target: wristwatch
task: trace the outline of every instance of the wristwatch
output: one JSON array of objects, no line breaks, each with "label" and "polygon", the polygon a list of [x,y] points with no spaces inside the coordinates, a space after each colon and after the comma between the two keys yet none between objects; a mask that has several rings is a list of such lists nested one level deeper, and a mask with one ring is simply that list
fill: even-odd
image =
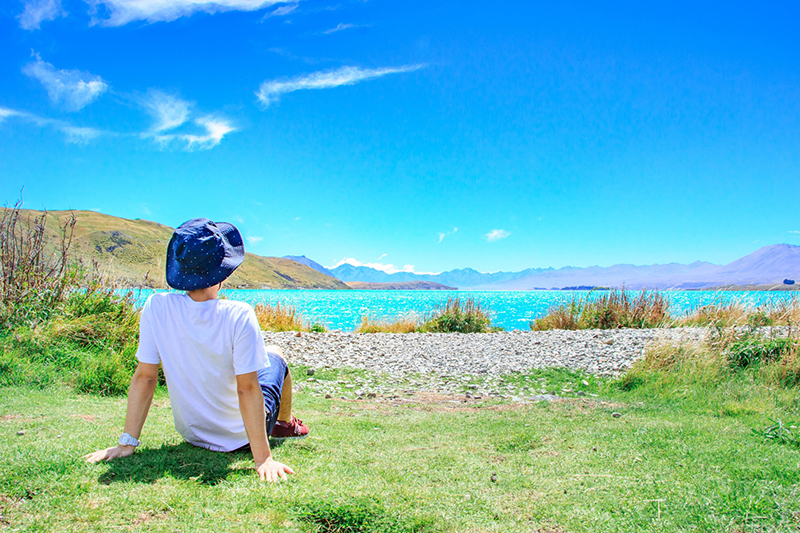
[{"label": "wristwatch", "polygon": [[139,445],[140,441],[129,434],[125,432],[121,435],[119,440],[119,444],[123,446],[131,446],[135,447]]}]

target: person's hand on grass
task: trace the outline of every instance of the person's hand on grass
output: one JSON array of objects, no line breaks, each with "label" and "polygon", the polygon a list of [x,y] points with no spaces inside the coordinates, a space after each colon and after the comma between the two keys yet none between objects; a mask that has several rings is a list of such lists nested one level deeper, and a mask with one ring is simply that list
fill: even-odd
[{"label": "person's hand on grass", "polygon": [[287,478],[286,474],[294,474],[295,472],[288,466],[269,458],[264,462],[256,464],[256,469],[258,473],[260,480],[270,482],[276,482],[280,480],[286,480]]},{"label": "person's hand on grass", "polygon": [[103,460],[108,461],[118,458],[127,457],[133,454],[135,450],[135,446],[126,446],[118,445],[118,446],[96,451],[82,457],[87,463],[95,463]]}]

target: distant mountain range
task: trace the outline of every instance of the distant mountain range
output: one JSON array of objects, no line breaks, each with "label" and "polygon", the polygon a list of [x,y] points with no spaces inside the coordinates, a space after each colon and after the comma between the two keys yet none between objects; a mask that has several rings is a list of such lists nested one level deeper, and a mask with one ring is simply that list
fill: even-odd
[{"label": "distant mountain range", "polygon": [[519,290],[548,289],[581,286],[625,287],[632,289],[648,288],[669,289],[698,289],[732,285],[781,284],[786,278],[800,281],[800,246],[785,244],[778,244],[763,247],[750,254],[725,265],[718,265],[707,262],[694,262],[687,265],[676,263],[647,265],[643,266],[620,264],[605,267],[593,266],[589,267],[535,268],[514,272],[482,273],[470,268],[457,269],[437,274],[419,274],[400,272],[391,274],[368,267],[345,264],[324,271],[345,282],[393,283],[415,281],[428,281],[465,289],[480,290]]},{"label": "distant mountain range", "polygon": [[[228,280],[228,287],[291,289],[350,289],[344,282],[358,282],[395,284],[410,282],[425,282],[473,290],[512,290],[557,289],[575,287],[612,287],[674,289],[699,289],[733,285],[781,284],[785,278],[800,281],[800,245],[777,244],[763,247],[724,266],[699,261],[687,265],[675,263],[640,266],[623,264],[601,267],[532,268],[516,272],[482,273],[470,268],[457,269],[437,274],[417,274],[405,272],[387,273],[373,268],[343,264],[330,270],[305,256],[263,257],[248,253],[244,262]],[[91,211],[49,211],[47,230],[51,237],[55,237],[57,227],[74,214],[76,221],[72,252],[89,264],[95,262],[111,276],[133,285],[142,285],[147,275],[148,285],[164,288],[164,255],[173,229],[156,222],[124,219]],[[41,215],[41,212],[24,210],[23,217]]]},{"label": "distant mountain range", "polygon": [[421,290],[425,291],[432,290],[446,290],[448,291],[457,290],[457,288],[437,283],[424,281],[411,281],[409,282],[385,283],[355,282],[345,282],[349,287],[356,290],[393,290],[414,291]]},{"label": "distant mountain range", "polygon": [[331,277],[335,277],[330,271],[320,264],[310,259],[303,255],[301,256],[294,256],[288,255],[283,257],[283,259],[288,259],[307,266],[321,273]]}]

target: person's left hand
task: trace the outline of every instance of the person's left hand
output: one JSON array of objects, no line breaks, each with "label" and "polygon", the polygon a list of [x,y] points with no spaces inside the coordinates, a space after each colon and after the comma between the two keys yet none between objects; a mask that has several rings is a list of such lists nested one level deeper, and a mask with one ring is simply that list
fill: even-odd
[{"label": "person's left hand", "polygon": [[118,458],[127,457],[133,454],[135,450],[135,446],[125,446],[120,445],[108,448],[103,450],[99,450],[82,457],[87,463],[95,463],[103,460],[108,461]]}]

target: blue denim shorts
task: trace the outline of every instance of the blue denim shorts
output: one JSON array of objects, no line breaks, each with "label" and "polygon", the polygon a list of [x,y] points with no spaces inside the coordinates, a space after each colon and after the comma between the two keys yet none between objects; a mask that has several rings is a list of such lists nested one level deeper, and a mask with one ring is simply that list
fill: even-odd
[{"label": "blue denim shorts", "polygon": [[283,384],[289,368],[283,358],[276,354],[268,352],[270,366],[258,371],[258,380],[260,384],[265,403],[266,417],[266,425],[267,435],[269,436],[277,420],[279,410]]}]

